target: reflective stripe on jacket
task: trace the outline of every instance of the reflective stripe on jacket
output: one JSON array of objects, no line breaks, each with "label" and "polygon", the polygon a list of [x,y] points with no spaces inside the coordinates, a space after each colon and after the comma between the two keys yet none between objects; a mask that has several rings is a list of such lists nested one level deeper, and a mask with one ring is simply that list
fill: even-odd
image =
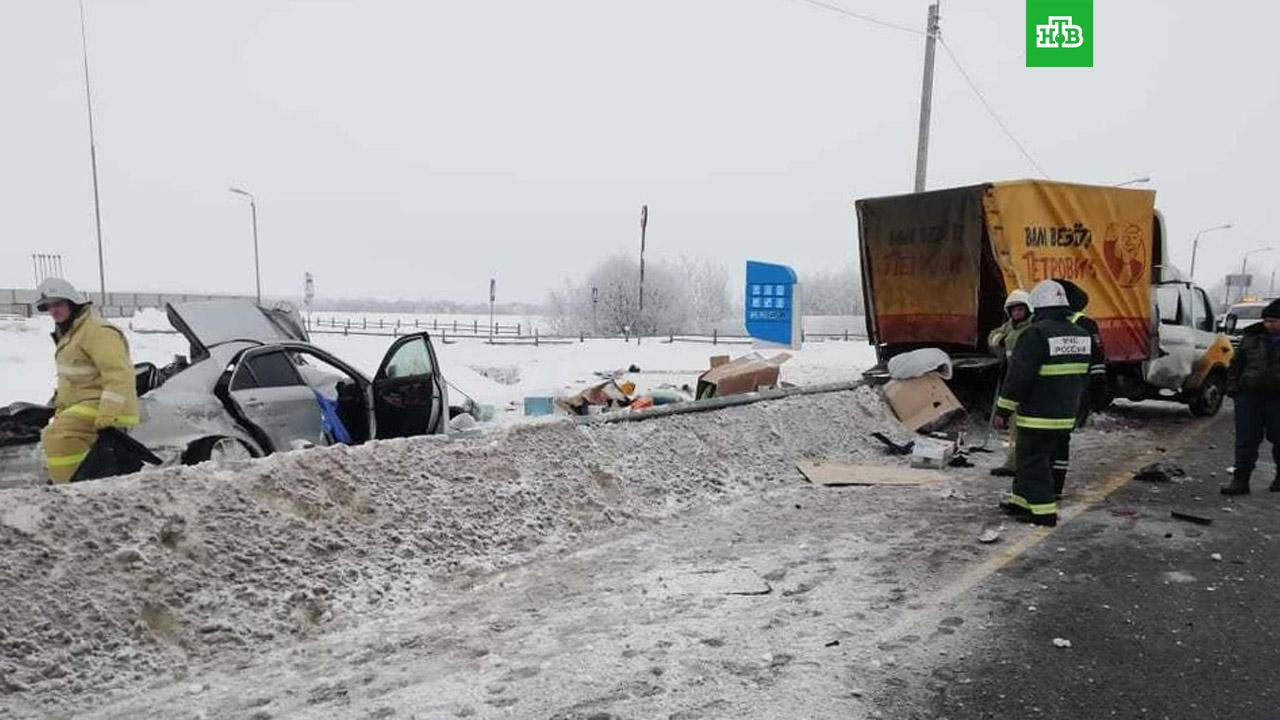
[{"label": "reflective stripe on jacket", "polygon": [[1069,320],[1090,334],[1093,341],[1089,372],[1091,377],[1096,381],[1106,377],[1106,361],[1104,349],[1101,339],[1100,328],[1097,323],[1083,312],[1075,312],[1070,316]]},{"label": "reflective stripe on jacket", "polygon": [[1089,374],[1094,342],[1089,332],[1069,320],[1070,312],[1063,308],[1038,311],[1036,319],[1020,338],[997,403],[998,411],[1005,415],[1017,413],[1016,425],[1021,428],[1070,431],[1075,427],[1082,394]]}]

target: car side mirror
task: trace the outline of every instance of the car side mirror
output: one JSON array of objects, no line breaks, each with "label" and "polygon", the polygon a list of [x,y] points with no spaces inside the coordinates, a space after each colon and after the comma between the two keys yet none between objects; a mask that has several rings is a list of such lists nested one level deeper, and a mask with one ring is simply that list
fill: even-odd
[{"label": "car side mirror", "polygon": [[1228,314],[1222,324],[1221,330],[1228,333],[1234,333],[1238,323],[1238,317],[1233,314]]}]

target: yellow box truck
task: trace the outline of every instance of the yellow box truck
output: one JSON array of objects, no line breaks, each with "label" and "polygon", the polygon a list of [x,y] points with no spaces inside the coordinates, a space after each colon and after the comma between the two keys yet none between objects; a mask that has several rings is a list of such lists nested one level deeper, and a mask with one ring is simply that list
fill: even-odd
[{"label": "yellow box truck", "polygon": [[1232,349],[1228,339],[1217,332],[1215,307],[1208,295],[1169,263],[1164,219],[1155,208],[1155,191],[1032,180],[1018,180],[856,201],[868,334],[881,363],[868,374],[874,378],[886,377],[885,364],[894,355],[926,346],[948,350],[960,375],[995,382],[1001,359],[986,347],[987,334],[1003,322],[1003,303],[1008,292],[1016,288],[1028,290],[1044,279],[1071,279],[1091,296],[1086,313],[1099,324],[1108,364],[1107,403],[1118,397],[1134,400],[1163,399],[1186,403],[1196,415],[1214,415],[1221,407]]}]

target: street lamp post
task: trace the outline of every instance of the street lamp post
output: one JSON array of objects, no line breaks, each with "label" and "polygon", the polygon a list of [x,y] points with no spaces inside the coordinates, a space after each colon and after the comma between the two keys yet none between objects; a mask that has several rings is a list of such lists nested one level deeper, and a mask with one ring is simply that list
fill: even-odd
[{"label": "street lamp post", "polygon": [[256,218],[256,200],[255,196],[244,190],[232,186],[229,191],[249,198],[251,210],[251,216],[254,251],[256,293],[257,305],[262,306],[258,234]]},{"label": "street lamp post", "polygon": [[1190,278],[1194,280],[1196,262],[1198,251],[1198,245],[1201,235],[1210,232],[1218,230],[1230,229],[1233,225],[1229,223],[1204,229],[1197,232],[1193,241],[1193,253],[1190,270]]},{"label": "street lamp post", "polygon": [[93,119],[92,97],[87,49],[87,35],[85,27],[85,10],[83,0],[79,4],[83,62],[90,148],[91,171],[94,207],[94,212],[101,300],[103,306],[109,305],[105,282],[105,268],[100,203],[98,173],[96,158],[96,144]]},{"label": "street lamp post", "polygon": [[644,287],[646,234],[648,214],[647,205],[642,205],[640,224],[641,231],[640,238],[639,293],[639,312],[636,325],[637,345],[639,345],[644,331]]}]

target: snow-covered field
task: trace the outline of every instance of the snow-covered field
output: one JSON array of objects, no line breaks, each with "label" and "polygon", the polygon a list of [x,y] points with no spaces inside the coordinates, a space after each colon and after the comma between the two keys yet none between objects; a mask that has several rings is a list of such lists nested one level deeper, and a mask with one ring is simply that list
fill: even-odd
[{"label": "snow-covered field", "polygon": [[[601,380],[596,372],[625,371],[634,364],[641,372],[623,374],[642,391],[665,384],[693,385],[699,373],[708,368],[710,355],[740,355],[752,351],[749,345],[722,345],[646,340],[639,344],[618,339],[559,345],[490,345],[482,340],[462,339],[436,347],[443,373],[453,387],[453,403],[460,402],[463,392],[479,402],[496,406],[499,420],[520,418],[525,396],[554,396],[581,389]],[[16,401],[47,402],[55,385],[50,320],[44,317],[29,319],[0,319],[0,406]],[[853,379],[874,362],[874,350],[863,341],[808,342],[782,369],[782,381],[803,384]],[[160,311],[147,310],[126,321],[115,321],[125,330],[135,362],[168,363],[175,356],[189,353],[183,337],[169,332],[168,321]],[[315,333],[313,342],[372,375],[393,339],[388,337]]]}]

